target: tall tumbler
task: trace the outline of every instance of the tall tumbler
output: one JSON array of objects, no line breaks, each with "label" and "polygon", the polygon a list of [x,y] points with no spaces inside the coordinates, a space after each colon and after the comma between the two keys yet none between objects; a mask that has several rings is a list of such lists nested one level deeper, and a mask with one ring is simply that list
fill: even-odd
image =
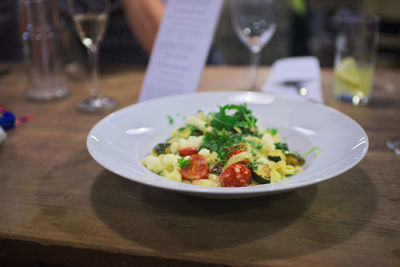
[{"label": "tall tumbler", "polygon": [[71,92],[67,85],[63,70],[63,62],[61,52],[61,43],[59,33],[57,29],[57,22],[58,16],[57,12],[56,1],[50,0],[22,0],[24,6],[27,22],[25,31],[22,35],[23,45],[28,81],[27,97],[32,100],[43,101],[62,98],[68,95]]},{"label": "tall tumbler", "polygon": [[341,12],[336,17],[337,36],[336,41],[335,66],[335,87],[334,91],[337,98],[343,101],[351,103],[355,105],[364,105],[368,103],[370,99],[373,85],[374,67],[379,35],[379,18],[375,16],[369,15],[359,12]]}]

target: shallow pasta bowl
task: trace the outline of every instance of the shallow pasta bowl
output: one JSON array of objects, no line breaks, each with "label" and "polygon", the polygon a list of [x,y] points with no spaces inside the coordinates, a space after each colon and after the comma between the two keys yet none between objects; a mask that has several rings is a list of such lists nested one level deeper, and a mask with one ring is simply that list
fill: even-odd
[{"label": "shallow pasta bowl", "polygon": [[[365,131],[352,119],[340,112],[320,104],[290,99],[264,93],[252,92],[213,92],[182,95],[161,98],[132,105],[117,111],[105,117],[92,128],[87,139],[87,147],[90,154],[100,165],[112,172],[138,183],[154,187],[197,196],[219,198],[237,198],[250,197],[277,193],[292,190],[324,181],[334,177],[350,169],[360,162],[367,152],[369,142]],[[218,112],[218,107],[227,104],[241,104],[245,102],[258,120],[260,129],[276,128],[284,141],[288,143],[290,150],[294,150],[303,155],[313,147],[320,147],[320,153],[319,157],[308,156],[302,172],[285,180],[276,183],[236,188],[212,187],[197,186],[173,181],[152,173],[141,164],[141,160],[150,153],[155,145],[166,140],[172,132],[184,124],[184,117],[192,116],[199,110],[206,112]]]}]

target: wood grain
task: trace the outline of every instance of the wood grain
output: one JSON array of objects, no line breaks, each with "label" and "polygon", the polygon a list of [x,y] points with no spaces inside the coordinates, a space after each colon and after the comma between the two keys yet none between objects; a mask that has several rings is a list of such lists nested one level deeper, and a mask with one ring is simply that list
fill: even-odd
[{"label": "wood grain", "polygon": [[[89,131],[105,114],[83,114],[76,111],[75,104],[88,94],[88,84],[83,81],[70,82],[74,93],[65,100],[46,103],[28,102],[24,96],[25,86],[23,69],[17,65],[10,65],[11,73],[0,77],[0,104],[19,115],[35,114],[34,120],[8,132],[8,139],[0,147],[0,256],[5,263],[14,258],[24,263],[45,262],[55,264],[90,266],[200,266],[204,265],[217,266],[231,265],[246,266],[398,266],[400,262],[400,158],[386,148],[387,138],[400,137],[400,84],[397,71],[378,70],[371,105],[364,107],[356,107],[337,101],[332,95],[333,73],[328,69],[322,71],[323,92],[325,103],[355,119],[366,131],[370,140],[370,149],[363,161],[349,171],[331,180],[284,194],[241,200],[217,200],[197,198],[146,187],[127,180],[105,170],[90,157],[86,149],[86,138]],[[121,107],[134,104],[137,100],[144,73],[144,69],[122,66],[111,66],[103,70],[102,81],[105,94],[117,99]],[[239,90],[246,88],[248,75],[247,67],[206,67],[198,91]],[[260,82],[268,73],[268,68],[262,68]]]}]

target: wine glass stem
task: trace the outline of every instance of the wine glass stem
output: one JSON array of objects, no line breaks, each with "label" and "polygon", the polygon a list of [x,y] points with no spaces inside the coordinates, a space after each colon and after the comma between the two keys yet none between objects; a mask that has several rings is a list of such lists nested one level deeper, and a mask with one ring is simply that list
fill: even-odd
[{"label": "wine glass stem", "polygon": [[97,98],[101,98],[102,96],[99,87],[98,68],[98,47],[95,45],[93,45],[88,47],[89,60],[91,76],[92,83],[92,87],[90,92],[93,97]]},{"label": "wine glass stem", "polygon": [[258,89],[257,84],[257,71],[260,59],[260,52],[250,52],[251,61],[250,70],[250,85],[251,85],[250,89],[251,91],[255,91]]}]

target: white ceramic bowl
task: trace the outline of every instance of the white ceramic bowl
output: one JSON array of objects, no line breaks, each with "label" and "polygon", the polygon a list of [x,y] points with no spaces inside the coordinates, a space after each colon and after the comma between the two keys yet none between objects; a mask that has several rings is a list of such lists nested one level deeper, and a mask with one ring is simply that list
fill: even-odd
[{"label": "white ceramic bowl", "polygon": [[[144,102],[127,107],[110,114],[95,125],[90,132],[87,139],[87,147],[90,154],[98,163],[110,171],[133,181],[150,186],[203,197],[224,198],[239,198],[271,194],[291,190],[320,182],[334,177],[348,170],[357,164],[366,155],[368,148],[368,138],[364,130],[352,119],[336,110],[320,104],[284,98],[264,93],[250,92],[213,92],[172,96]],[[318,146],[321,152],[318,157],[308,156],[302,172],[290,178],[280,182],[263,185],[234,188],[196,186],[173,181],[157,175],[149,171],[141,164],[141,160],[149,153],[155,145],[166,140],[170,135],[172,131],[183,125],[185,116],[193,116],[199,109],[205,112],[218,111],[218,105],[233,104],[238,104],[247,103],[249,109],[253,110],[253,115],[257,118],[261,129],[276,128],[287,143],[290,149],[303,154],[313,147]],[[169,123],[168,115],[174,119],[173,125]]]}]

